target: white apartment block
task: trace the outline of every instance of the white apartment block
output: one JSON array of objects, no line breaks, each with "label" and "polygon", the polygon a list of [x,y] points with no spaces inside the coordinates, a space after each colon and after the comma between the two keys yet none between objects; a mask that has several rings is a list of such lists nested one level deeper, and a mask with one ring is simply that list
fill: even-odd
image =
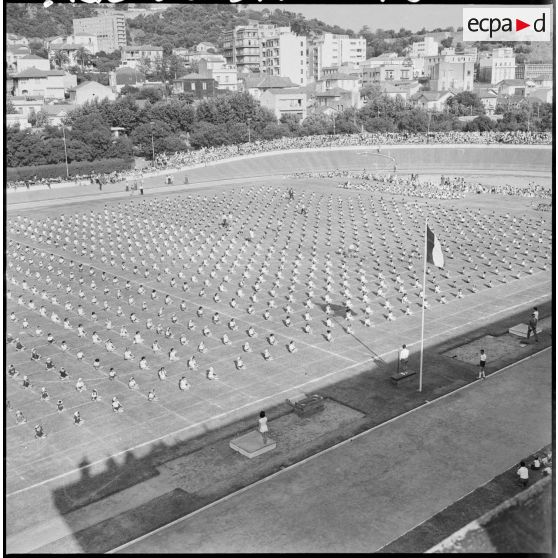
[{"label": "white apartment block", "polygon": [[126,20],[123,14],[114,14],[88,18],[73,19],[74,36],[84,33],[88,35],[93,35],[97,37],[99,51],[110,53],[120,49],[122,47],[126,46]]},{"label": "white apartment block", "polygon": [[254,24],[256,25],[238,26],[231,30],[224,33],[223,38],[223,53],[228,64],[235,64],[240,72],[247,70],[260,71],[262,60],[262,51],[264,42],[268,39],[278,36],[283,33],[290,33],[290,27],[279,27],[269,24]]},{"label": "white apartment block", "polygon": [[290,78],[292,82],[300,86],[305,86],[307,82],[308,67],[307,58],[307,40],[305,36],[298,36],[293,33],[283,33],[273,38],[267,39],[264,43],[262,51],[262,63],[261,68],[262,72],[268,75],[286,77]]},{"label": "white apartment block", "polygon": [[409,55],[413,58],[423,57],[428,56],[434,56],[438,54],[439,44],[433,37],[427,36],[421,41],[416,42],[411,45],[411,50]]},{"label": "white apartment block", "polygon": [[322,79],[322,69],[325,67],[340,66],[345,63],[350,63],[358,68],[366,59],[366,40],[361,37],[352,38],[347,35],[339,35],[326,33],[314,39],[308,50],[309,64],[309,77],[314,80]]},{"label": "white apartment block", "polygon": [[516,75],[516,63],[513,48],[506,47],[504,48],[497,48],[493,49],[491,57],[483,58],[479,61],[479,77],[480,81],[487,82],[495,84],[501,81],[515,79]]}]

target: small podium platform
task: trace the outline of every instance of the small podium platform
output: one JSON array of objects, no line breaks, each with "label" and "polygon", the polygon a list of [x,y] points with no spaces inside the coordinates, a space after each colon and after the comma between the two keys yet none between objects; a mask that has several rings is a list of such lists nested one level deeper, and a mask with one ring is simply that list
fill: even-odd
[{"label": "small podium platform", "polygon": [[410,378],[414,377],[417,373],[416,371],[408,369],[405,374],[400,373],[396,373],[391,376],[391,382],[397,386],[398,388],[400,384],[400,383],[404,382]]},{"label": "small podium platform", "polygon": [[[525,338],[527,338],[528,326],[527,324],[523,323],[514,326],[508,330],[509,333],[518,337]],[[537,327],[537,334],[542,333],[543,329],[538,326]]]},{"label": "small podium platform", "polygon": [[305,418],[324,410],[325,401],[323,397],[317,394],[307,396],[303,394],[291,398],[287,400],[288,404],[291,405],[299,417]]},{"label": "small podium platform", "polygon": [[262,436],[257,430],[253,430],[230,441],[229,446],[234,450],[251,459],[268,452],[276,448],[276,442],[269,438],[268,437],[267,442],[264,446]]}]

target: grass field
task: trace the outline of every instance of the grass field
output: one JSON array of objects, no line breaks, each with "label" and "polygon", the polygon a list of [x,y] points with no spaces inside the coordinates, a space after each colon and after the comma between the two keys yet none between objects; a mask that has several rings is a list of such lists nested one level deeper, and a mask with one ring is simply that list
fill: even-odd
[{"label": "grass field", "polygon": [[[6,399],[27,417],[26,424],[16,424],[14,412],[7,413],[7,493],[11,497],[90,464],[92,472],[104,469],[107,458],[119,460],[148,451],[154,443],[169,443],[196,437],[296,394],[333,384],[341,378],[367,370],[379,377],[385,373],[380,364],[392,360],[402,341],[416,348],[420,330],[420,290],[414,276],[421,282],[424,220],[425,215],[444,246],[447,266],[444,272],[432,269],[427,277],[427,310],[426,342],[472,321],[471,309],[486,305],[486,314],[505,312],[510,303],[491,299],[491,293],[512,293],[528,286],[550,293],[551,224],[532,208],[533,201],[482,195],[468,200],[437,202],[337,189],[332,181],[294,181],[295,200],[287,201],[285,181],[190,190],[184,194],[155,194],[141,198],[86,202],[8,213],[7,314],[13,312],[18,321],[7,320],[7,334],[19,338],[25,349],[17,352],[14,344],[7,344],[6,366],[14,364],[20,376],[7,379]],[[326,285],[331,284],[332,341],[326,341]],[[147,318],[172,331],[170,339],[146,327]],[[412,315],[406,315],[397,277],[404,283]],[[47,439],[33,439],[33,425],[43,424]],[[70,322],[72,330],[50,320],[53,311]],[[234,216],[231,228],[218,226],[224,212]],[[119,398],[125,413],[111,412],[111,397]],[[191,389],[179,391],[178,379],[186,375]],[[77,409],[85,422],[78,428],[71,419]],[[150,370],[139,370],[138,358],[146,356]],[[79,394],[74,387],[79,376],[88,388]],[[62,365],[71,375],[63,383],[57,373]],[[164,365],[169,379],[160,382],[156,372]],[[127,388],[131,374],[139,382],[138,391]],[[136,360],[124,361],[122,353],[129,346]],[[139,330],[145,342],[135,346],[131,337]],[[219,378],[210,382],[205,375],[211,365]],[[42,355],[39,363],[30,360],[32,346]],[[387,321],[386,301],[393,307],[394,321]],[[241,355],[247,368],[238,370],[233,361]],[[195,354],[198,370],[188,369],[187,361]],[[45,357],[52,357],[55,371],[45,370]],[[21,388],[22,375],[28,375],[33,387]],[[175,347],[179,360],[170,362],[167,351]],[[147,392],[154,387],[158,400],[147,402]],[[75,328],[82,322],[87,337],[79,338]],[[351,321],[346,319],[346,300],[352,301]],[[116,351],[107,352],[104,342],[111,338]],[[50,400],[40,400],[41,388],[46,386]],[[102,400],[90,401],[91,389],[96,389]],[[58,398],[64,400],[64,412],[55,410]],[[290,339],[297,345],[295,354],[286,349]],[[278,342],[272,346],[266,339],[272,331]],[[118,372],[115,380],[107,378],[111,366]],[[162,350],[156,354],[151,347],[156,338]],[[140,321],[133,325],[128,317],[133,311]],[[261,355],[266,348],[274,358],[268,361]],[[118,335],[124,324],[131,338]],[[357,248],[356,257],[348,254],[350,244]],[[100,358],[100,369],[93,369],[93,359]],[[239,329],[227,327],[233,316]],[[103,342],[91,342],[95,330]],[[180,334],[186,334],[187,345],[180,345]],[[384,295],[378,296],[382,272]],[[45,338],[49,331],[55,339],[51,345]],[[370,326],[363,323],[369,306]],[[80,349],[85,353],[81,362],[75,356]],[[247,335],[252,325],[258,337]],[[221,342],[226,332],[232,344]],[[208,352],[197,350],[202,340]],[[241,349],[248,340],[252,352]],[[70,348],[61,351],[62,339]],[[85,315],[76,314],[80,303]],[[310,334],[301,329],[308,322]],[[464,299],[456,298],[461,287]],[[90,320],[93,310],[99,321]],[[137,293],[141,283],[146,293]],[[292,325],[284,325],[288,314]]]}]

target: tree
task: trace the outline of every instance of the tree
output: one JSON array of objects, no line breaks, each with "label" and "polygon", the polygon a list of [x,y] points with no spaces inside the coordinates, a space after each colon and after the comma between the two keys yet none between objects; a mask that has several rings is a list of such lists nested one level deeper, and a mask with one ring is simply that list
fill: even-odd
[{"label": "tree", "polygon": [[300,135],[304,136],[313,135],[324,135],[329,133],[332,128],[332,118],[327,116],[323,115],[311,115],[306,118],[302,123],[300,127]]},{"label": "tree", "polygon": [[59,68],[60,69],[64,66],[69,62],[69,58],[66,52],[62,50],[56,50],[53,55],[52,57],[52,61],[54,64],[55,68]]},{"label": "tree", "polygon": [[484,107],[478,95],[469,91],[464,91],[458,93],[447,101],[447,105],[450,111],[457,116],[470,115],[481,115],[485,113]]},{"label": "tree", "polygon": [[170,153],[183,150],[187,147],[185,144],[177,135],[172,133],[171,129],[165,124],[161,122],[154,121],[153,124],[149,123],[141,124],[132,131],[130,135],[130,139],[134,146],[134,150],[138,155],[147,157],[151,159],[154,146],[155,155],[165,152]]},{"label": "tree", "polygon": [[483,132],[493,130],[496,126],[495,122],[485,115],[481,115],[465,125],[464,131],[471,131],[476,132],[478,131]]},{"label": "tree", "polygon": [[226,127],[208,122],[202,121],[197,123],[193,131],[190,135],[190,142],[193,148],[198,149],[198,148],[216,146],[227,144],[231,143],[228,136]]},{"label": "tree", "polygon": [[441,41],[440,43],[443,48],[449,48],[452,46],[453,42],[453,36],[449,36]]},{"label": "tree", "polygon": [[80,65],[82,73],[83,73],[84,69],[84,65],[87,65],[89,62],[91,57],[90,53],[84,46],[80,46],[76,51],[75,55],[75,59]]},{"label": "tree", "polygon": [[28,119],[29,123],[33,126],[40,128],[43,127],[49,123],[50,118],[48,114],[45,110],[42,109],[37,112],[32,111]]},{"label": "tree", "polygon": [[281,116],[280,123],[286,125],[288,132],[286,135],[293,135],[298,136],[300,132],[300,119],[293,114],[285,114]]},{"label": "tree", "polygon": [[7,114],[16,114],[17,112],[12,102],[13,101],[7,100],[5,106],[6,115]]},{"label": "tree", "polygon": [[193,128],[195,117],[195,111],[188,102],[177,100],[171,100],[169,101],[161,101],[156,103],[150,107],[149,118],[155,120],[165,123],[173,132],[183,131],[190,132]]}]

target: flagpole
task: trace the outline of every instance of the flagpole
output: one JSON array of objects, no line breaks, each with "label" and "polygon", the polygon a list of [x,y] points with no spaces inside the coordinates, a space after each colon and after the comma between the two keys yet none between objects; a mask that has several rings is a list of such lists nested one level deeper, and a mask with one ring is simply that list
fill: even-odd
[{"label": "flagpole", "polygon": [[426,276],[427,254],[427,217],[425,217],[424,245],[424,253],[423,276],[423,281],[422,288],[423,292],[422,303],[422,312],[421,335],[420,365],[419,374],[419,392],[422,392],[423,366],[423,358],[424,336],[425,309],[426,289]]}]

